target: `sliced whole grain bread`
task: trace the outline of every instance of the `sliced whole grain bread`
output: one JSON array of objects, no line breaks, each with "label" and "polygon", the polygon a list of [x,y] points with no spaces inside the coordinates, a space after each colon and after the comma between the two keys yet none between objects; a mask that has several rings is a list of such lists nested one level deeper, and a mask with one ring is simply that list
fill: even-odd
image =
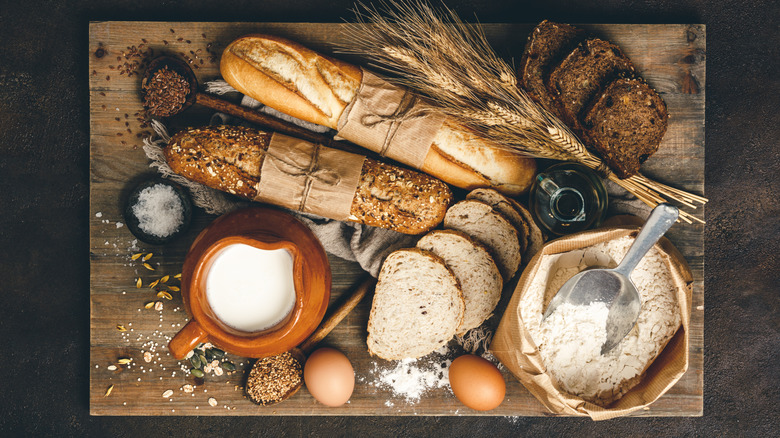
[{"label": "sliced whole grain bread", "polygon": [[668,113],[665,103],[658,94],[643,79],[629,78],[620,78],[611,82],[597,95],[583,112],[582,124],[586,129],[584,135],[591,147],[596,150],[609,166],[619,177],[624,178],[637,173],[641,164],[651,155],[656,152],[668,125]]},{"label": "sliced whole grain bread", "polygon": [[492,313],[500,299],[503,286],[502,277],[494,261],[486,249],[466,234],[455,230],[433,230],[418,241],[417,247],[441,257],[457,278],[461,286],[465,303],[465,311],[462,322],[457,329],[457,334],[462,334],[469,330],[480,326]]},{"label": "sliced whole grain bread", "polygon": [[484,202],[472,199],[467,199],[457,203],[450,207],[445,215],[444,227],[461,231],[467,234],[478,242],[486,246],[497,265],[505,282],[512,278],[520,265],[521,259],[520,245],[517,230],[506,217]]},{"label": "sliced whole grain bread", "polygon": [[529,36],[520,63],[518,71],[518,84],[525,89],[531,98],[555,115],[560,117],[557,107],[546,86],[546,80],[549,75],[549,71],[584,38],[585,34],[583,30],[567,24],[552,22],[545,20],[536,26]]},{"label": "sliced whole grain bread", "polygon": [[541,249],[545,242],[545,237],[538,225],[537,225],[528,209],[527,209],[517,201],[510,198],[510,201],[518,212],[525,220],[529,227],[528,244],[522,256],[523,264],[527,265],[531,260]]},{"label": "sliced whole grain bread", "polygon": [[430,252],[415,248],[396,250],[386,258],[379,274],[369,318],[367,343],[369,354],[388,360],[394,360],[421,357],[445,345],[455,334],[463,319],[465,304],[458,280],[442,259]]},{"label": "sliced whole grain bread", "polygon": [[529,226],[519,212],[511,202],[509,198],[494,190],[489,188],[482,188],[471,191],[466,195],[466,199],[475,199],[488,204],[508,219],[518,232],[518,237],[520,245],[520,250],[521,254],[525,252],[529,242],[530,232]]},{"label": "sliced whole grain bread", "polygon": [[582,110],[598,92],[601,88],[613,79],[622,75],[627,76],[633,75],[635,71],[633,64],[623,53],[621,49],[616,45],[604,40],[596,38],[589,38],[581,43],[565,57],[550,71],[547,86],[555,100],[563,121],[575,130],[582,130],[579,117]]}]

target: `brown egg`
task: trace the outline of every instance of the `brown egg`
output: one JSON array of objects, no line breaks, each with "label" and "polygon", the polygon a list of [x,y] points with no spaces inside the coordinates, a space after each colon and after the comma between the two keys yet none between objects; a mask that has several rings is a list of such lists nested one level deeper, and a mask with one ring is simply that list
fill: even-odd
[{"label": "brown egg", "polygon": [[327,406],[335,407],[340,406],[347,402],[351,396],[354,389],[355,379],[354,371],[350,361],[343,353],[331,348],[320,348],[312,353],[306,361],[304,368],[304,382],[310,394],[318,401]]},{"label": "brown egg", "polygon": [[486,411],[498,407],[503,401],[506,391],[506,384],[500,371],[490,362],[476,355],[465,355],[457,358],[451,363],[449,370],[450,385],[455,396],[465,405],[475,410]]}]

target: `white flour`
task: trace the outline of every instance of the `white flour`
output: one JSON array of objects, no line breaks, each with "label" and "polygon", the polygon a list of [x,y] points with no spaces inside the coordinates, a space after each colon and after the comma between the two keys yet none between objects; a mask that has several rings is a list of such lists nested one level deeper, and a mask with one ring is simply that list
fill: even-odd
[{"label": "white flour", "polygon": [[[409,404],[414,404],[420,401],[421,396],[430,390],[437,388],[449,387],[449,367],[451,360],[446,358],[449,352],[448,347],[444,346],[430,355],[417,359],[406,359],[393,362],[393,366],[388,368],[380,367],[378,363],[374,362],[371,372],[375,379],[370,383],[378,388],[389,389],[395,397],[401,397]],[[385,405],[392,406],[392,402],[388,400]]]},{"label": "white flour", "polygon": [[660,253],[654,248],[644,257],[631,275],[642,300],[642,309],[636,326],[622,342],[606,355],[600,355],[600,348],[605,338],[606,308],[604,304],[557,309],[543,325],[541,321],[545,294],[554,293],[571,277],[597,260],[603,263],[606,259],[620,262],[633,241],[629,236],[577,251],[544,257],[521,303],[521,317],[539,349],[548,371],[565,391],[601,405],[606,405],[619,398],[638,382],[643,372],[661,351],[680,325],[681,321],[674,285]]}]

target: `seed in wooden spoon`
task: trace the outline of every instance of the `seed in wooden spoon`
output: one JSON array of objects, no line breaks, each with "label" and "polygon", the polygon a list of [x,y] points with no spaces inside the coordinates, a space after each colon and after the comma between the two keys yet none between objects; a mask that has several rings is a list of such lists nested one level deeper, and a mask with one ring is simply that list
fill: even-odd
[{"label": "seed in wooden spoon", "polygon": [[254,403],[265,405],[273,404],[282,400],[289,393],[302,383],[302,365],[289,351],[281,354],[259,359],[253,366],[248,377],[246,387],[246,393]]}]

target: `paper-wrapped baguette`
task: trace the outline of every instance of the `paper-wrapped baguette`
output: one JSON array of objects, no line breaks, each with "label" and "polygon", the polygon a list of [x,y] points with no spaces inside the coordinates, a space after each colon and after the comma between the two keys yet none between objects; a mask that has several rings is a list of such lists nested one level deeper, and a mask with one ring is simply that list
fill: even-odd
[{"label": "paper-wrapped baguette", "polygon": [[[328,148],[277,134],[234,126],[213,126],[182,131],[173,136],[164,150],[166,161],[174,172],[204,185],[248,199],[267,202],[340,220],[347,220],[367,225],[386,228],[407,234],[420,234],[437,226],[443,219],[447,208],[452,201],[452,193],[446,184],[428,175],[384,163],[348,152]],[[305,190],[310,201],[305,208],[299,208],[296,200],[292,205],[286,201],[296,196],[287,196],[283,193],[290,188],[296,194],[299,182],[301,191]],[[347,200],[344,214],[334,213],[339,197]],[[275,153],[271,150],[275,138],[285,142]],[[276,177],[280,170],[289,174]],[[306,152],[301,155],[298,146],[302,146]],[[314,161],[308,154],[309,149],[313,151]],[[289,150],[284,149],[288,145],[293,145]]]},{"label": "paper-wrapped baguette", "polygon": [[[279,37],[264,35],[248,35],[234,41],[224,50],[220,63],[221,75],[232,87],[268,106],[294,117],[341,131],[346,112],[364,87],[367,75],[373,78],[373,74],[361,68],[317,53],[297,43]],[[479,137],[438,113],[432,116],[441,120],[423,145],[411,144],[421,136],[409,135],[410,140],[398,147],[422,154],[418,159],[386,155],[414,167],[457,187],[468,189],[491,187],[511,196],[523,193],[529,188],[536,170],[536,161],[502,148]],[[374,144],[345,136],[349,141],[381,153]],[[379,82],[381,91],[391,88],[404,89]]]}]

